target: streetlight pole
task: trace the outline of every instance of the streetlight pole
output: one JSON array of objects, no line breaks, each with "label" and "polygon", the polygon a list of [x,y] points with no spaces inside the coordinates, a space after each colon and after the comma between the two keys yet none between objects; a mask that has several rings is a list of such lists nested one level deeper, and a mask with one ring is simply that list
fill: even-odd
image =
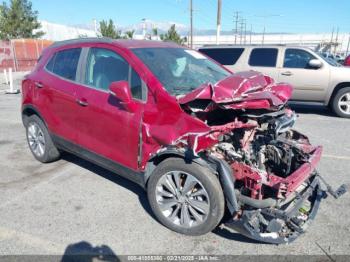
[{"label": "streetlight pole", "polygon": [[193,48],[193,0],[190,0],[190,47]]},{"label": "streetlight pole", "polygon": [[216,41],[217,46],[219,43],[220,34],[221,26],[221,14],[222,4],[222,0],[218,0],[217,18],[217,24]]}]

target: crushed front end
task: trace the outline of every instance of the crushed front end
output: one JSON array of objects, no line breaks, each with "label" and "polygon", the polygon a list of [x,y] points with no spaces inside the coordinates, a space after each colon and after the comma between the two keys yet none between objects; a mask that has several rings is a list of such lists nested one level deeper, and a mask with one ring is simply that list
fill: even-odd
[{"label": "crushed front end", "polygon": [[181,146],[186,146],[192,148],[194,154],[220,166],[218,170],[231,217],[225,225],[249,237],[259,241],[278,244],[291,242],[304,232],[308,224],[315,216],[321,201],[328,193],[337,198],[347,191],[344,185],[335,192],[316,171],[316,167],[321,157],[323,147],[311,145],[307,137],[292,129],[296,119],[296,114],[285,105],[291,94],[291,87],[285,84],[275,84],[270,78],[253,72],[249,72],[226,79],[214,86],[205,86],[186,96],[179,99],[184,111],[206,123],[210,128],[210,132],[186,134],[180,137],[176,143]]}]

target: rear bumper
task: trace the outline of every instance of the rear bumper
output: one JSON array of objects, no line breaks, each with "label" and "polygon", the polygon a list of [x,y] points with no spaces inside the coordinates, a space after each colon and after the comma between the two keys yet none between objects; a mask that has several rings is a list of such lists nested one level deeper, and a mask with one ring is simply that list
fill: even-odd
[{"label": "rear bumper", "polygon": [[[228,227],[248,237],[258,241],[276,244],[280,244],[289,243],[295,240],[300,234],[304,233],[311,222],[315,217],[318,211],[321,201],[326,195],[326,191],[322,190],[321,185],[321,180],[317,174],[310,179],[312,181],[307,189],[302,194],[298,196],[290,203],[285,206],[278,209],[273,207],[260,209],[244,210],[239,219],[232,219],[225,224]],[[307,220],[305,217],[306,214],[301,211],[305,203],[310,203],[311,206],[307,213]],[[304,219],[300,220],[300,216],[305,216]]]}]

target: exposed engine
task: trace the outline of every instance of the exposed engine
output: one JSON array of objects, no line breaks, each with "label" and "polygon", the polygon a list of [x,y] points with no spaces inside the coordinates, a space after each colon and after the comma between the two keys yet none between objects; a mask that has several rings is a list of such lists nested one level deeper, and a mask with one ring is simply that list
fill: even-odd
[{"label": "exposed engine", "polygon": [[311,146],[307,138],[299,133],[291,129],[295,121],[296,117],[294,113],[286,108],[279,112],[256,115],[248,114],[242,114],[237,120],[250,124],[251,128],[237,128],[225,134],[220,137],[220,142],[211,148],[211,153],[229,163],[234,171],[234,175],[238,182],[236,185],[240,186],[239,190],[244,194],[257,199],[261,199],[270,197],[281,198],[285,198],[289,193],[286,187],[283,183],[283,179],[286,179],[303,165],[309,161],[310,155],[315,148]]}]

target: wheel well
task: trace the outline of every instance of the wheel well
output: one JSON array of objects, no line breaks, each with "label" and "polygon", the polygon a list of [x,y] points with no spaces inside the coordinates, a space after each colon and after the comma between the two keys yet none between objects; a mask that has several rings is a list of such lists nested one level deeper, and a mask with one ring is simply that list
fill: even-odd
[{"label": "wheel well", "polygon": [[181,158],[185,160],[185,162],[192,162],[192,161],[198,164],[206,167],[216,173],[216,169],[212,168],[204,159],[200,158],[194,158],[190,156],[187,156],[185,152],[181,152],[174,150],[169,150],[169,152],[164,152],[157,155],[150,159],[147,164],[146,167],[144,175],[145,186],[147,187],[147,184],[148,180],[152,173],[159,164],[165,160],[169,158]]},{"label": "wheel well", "polygon": [[25,108],[24,109],[22,112],[22,121],[25,126],[27,122],[27,120],[30,116],[35,115],[39,117],[44,123],[46,125],[45,121],[44,120],[41,116],[40,113],[39,113],[33,108],[29,106]]},{"label": "wheel well", "polygon": [[328,104],[329,105],[331,104],[335,96],[339,90],[346,87],[350,87],[350,82],[342,82],[344,83],[339,83],[334,89],[332,93],[331,97]]},{"label": "wheel well", "polygon": [[164,153],[155,156],[151,159],[147,163],[144,175],[144,180],[145,188],[147,188],[147,184],[150,176],[151,176],[152,173],[160,163],[169,158],[184,158],[184,157],[178,154],[174,153]]}]

